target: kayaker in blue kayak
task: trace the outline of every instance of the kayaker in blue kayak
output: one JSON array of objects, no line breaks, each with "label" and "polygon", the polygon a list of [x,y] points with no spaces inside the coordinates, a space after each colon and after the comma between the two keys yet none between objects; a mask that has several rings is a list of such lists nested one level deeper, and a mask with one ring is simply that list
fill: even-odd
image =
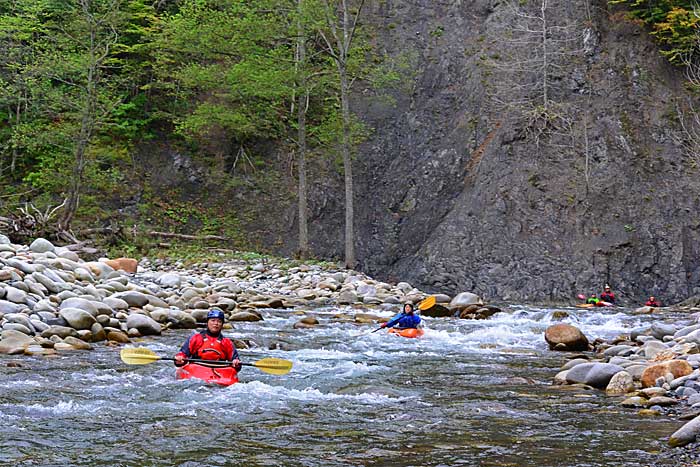
[{"label": "kayaker in blue kayak", "polygon": [[381,328],[387,328],[395,327],[399,329],[417,328],[421,322],[421,318],[414,313],[414,305],[411,303],[404,304],[402,312],[397,315],[386,323],[381,324]]},{"label": "kayaker in blue kayak", "polygon": [[242,368],[238,353],[232,340],[224,336],[221,332],[224,322],[225,316],[222,310],[212,309],[207,313],[207,329],[190,336],[183,345],[179,353],[174,356],[175,366],[182,366],[186,364],[188,359],[198,359],[212,361],[232,361],[232,366],[238,371]]}]

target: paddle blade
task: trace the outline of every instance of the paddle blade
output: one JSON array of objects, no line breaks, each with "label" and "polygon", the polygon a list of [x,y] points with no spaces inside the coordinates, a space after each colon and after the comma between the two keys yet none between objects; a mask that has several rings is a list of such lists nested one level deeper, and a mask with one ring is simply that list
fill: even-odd
[{"label": "paddle blade", "polygon": [[154,362],[160,360],[160,357],[148,348],[123,348],[120,353],[120,356],[123,362],[127,364],[137,365],[140,364],[149,364]]},{"label": "paddle blade", "polygon": [[289,373],[293,365],[291,361],[277,358],[264,358],[253,363],[253,366],[257,367],[262,371],[266,373],[277,375],[283,375]]},{"label": "paddle blade", "polygon": [[578,298],[582,300],[586,300],[586,297],[582,294],[578,294],[577,297]]},{"label": "paddle blade", "polygon": [[434,296],[430,296],[425,299],[419,303],[418,308],[423,311],[432,308],[436,303],[436,297]]}]

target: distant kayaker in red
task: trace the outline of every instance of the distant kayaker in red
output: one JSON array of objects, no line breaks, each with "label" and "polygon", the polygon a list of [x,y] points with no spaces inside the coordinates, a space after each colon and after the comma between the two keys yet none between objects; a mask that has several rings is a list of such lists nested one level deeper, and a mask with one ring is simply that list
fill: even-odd
[{"label": "distant kayaker in red", "polygon": [[397,315],[386,323],[381,324],[380,328],[393,327],[395,326],[399,329],[418,328],[421,321],[421,318],[414,313],[414,307],[412,303],[406,303],[403,308],[402,312]]},{"label": "distant kayaker in red", "polygon": [[661,306],[659,302],[656,300],[654,296],[650,296],[648,300],[645,304],[646,306],[653,307],[659,307]]},{"label": "distant kayaker in red", "polygon": [[611,292],[611,288],[607,283],[604,288],[604,292],[600,294],[600,299],[603,301],[611,303],[615,303],[615,297],[614,293]]},{"label": "distant kayaker in red", "polygon": [[239,372],[241,368],[241,364],[238,353],[232,340],[222,335],[221,330],[223,326],[225,315],[221,310],[214,309],[209,311],[207,315],[207,329],[191,336],[187,340],[183,345],[179,353],[174,356],[175,366],[181,366],[185,365],[188,359],[198,359],[214,361],[227,360],[232,362],[232,366]]}]

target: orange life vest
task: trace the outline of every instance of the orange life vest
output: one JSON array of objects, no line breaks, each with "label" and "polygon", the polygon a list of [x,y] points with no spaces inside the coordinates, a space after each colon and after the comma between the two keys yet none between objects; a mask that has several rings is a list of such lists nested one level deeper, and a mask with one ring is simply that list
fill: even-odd
[{"label": "orange life vest", "polygon": [[225,350],[221,339],[204,334],[202,344],[197,351],[197,357],[204,360],[226,360],[226,355]]}]

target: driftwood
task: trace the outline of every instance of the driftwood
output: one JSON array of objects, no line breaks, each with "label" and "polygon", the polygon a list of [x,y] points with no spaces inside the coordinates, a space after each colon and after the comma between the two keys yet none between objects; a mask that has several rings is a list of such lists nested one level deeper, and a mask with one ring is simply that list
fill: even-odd
[{"label": "driftwood", "polygon": [[65,206],[66,200],[56,207],[48,207],[43,213],[31,203],[25,203],[24,207],[18,208],[19,213],[12,213],[7,216],[0,217],[0,231],[6,234],[13,242],[20,243],[25,243],[39,237],[54,239],[70,243],[77,243],[75,236],[69,231],[60,227],[53,219],[59,210]]},{"label": "driftwood", "polygon": [[179,239],[201,241],[206,240],[227,241],[231,241],[231,239],[226,237],[213,235],[200,235],[202,236],[194,235],[181,234],[166,232],[150,231],[149,234],[151,236],[167,238],[174,238]]}]

